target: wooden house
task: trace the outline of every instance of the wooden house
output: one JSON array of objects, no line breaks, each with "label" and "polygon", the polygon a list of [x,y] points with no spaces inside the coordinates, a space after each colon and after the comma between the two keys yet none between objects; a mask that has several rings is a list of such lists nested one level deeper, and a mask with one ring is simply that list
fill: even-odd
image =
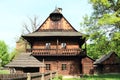
[{"label": "wooden house", "polygon": [[14,59],[9,63],[6,65],[4,66],[9,67],[11,73],[24,73],[31,72],[29,73],[40,72],[45,66],[46,65],[42,62],[38,60],[34,57],[30,54],[32,53],[21,53],[14,58],[16,59]]},{"label": "wooden house", "polygon": [[120,68],[119,70],[120,66],[120,59],[116,53],[112,51],[113,52],[107,53],[109,54],[104,55],[100,58],[95,61],[94,63],[95,67],[95,71],[98,73],[120,73]]},{"label": "wooden house", "polygon": [[[30,52],[32,56],[36,58],[38,60],[42,62],[43,60],[46,67],[45,66],[45,71],[53,71],[57,70],[59,74],[66,75],[74,75],[85,74],[89,74],[91,70],[92,68],[93,70],[93,60],[86,56],[86,49],[82,49],[82,45],[85,44],[85,39],[84,35],[76,30],[75,29],[66,19],[61,12],[62,9],[60,8],[56,8],[43,23],[37,30],[33,32],[22,36],[24,39],[28,41],[31,47],[30,49],[26,49],[26,52]],[[36,70],[39,71],[41,70]]]}]

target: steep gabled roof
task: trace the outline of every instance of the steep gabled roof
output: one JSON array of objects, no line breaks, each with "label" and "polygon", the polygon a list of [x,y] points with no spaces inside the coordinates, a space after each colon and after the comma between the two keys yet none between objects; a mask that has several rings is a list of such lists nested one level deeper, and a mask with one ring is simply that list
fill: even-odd
[{"label": "steep gabled roof", "polygon": [[95,61],[94,64],[102,64],[102,62],[103,62],[111,57],[112,54],[116,54],[114,55],[119,56],[113,51],[112,51],[109,53],[104,55],[100,58]]},{"label": "steep gabled roof", "polygon": [[20,54],[12,61],[6,65],[4,66],[9,67],[23,67],[21,68],[30,67],[40,67],[45,66],[44,63],[43,63],[38,60],[33,56],[32,57],[31,53],[22,53]]},{"label": "steep gabled roof", "polygon": [[[62,29],[62,31],[72,31],[77,32],[77,31],[67,20],[62,14],[61,11],[60,12],[61,8],[56,8],[49,16],[43,23],[35,32],[42,31],[44,31],[48,30],[49,31],[53,29],[54,30],[57,30]],[[54,14],[60,15],[61,17],[61,18],[59,21],[55,21],[51,20],[51,17],[50,19],[51,15],[55,15]],[[57,28],[57,29],[54,28],[55,25]],[[66,29],[67,27],[68,29],[69,30]],[[59,10],[59,9],[60,9],[60,10]]]}]

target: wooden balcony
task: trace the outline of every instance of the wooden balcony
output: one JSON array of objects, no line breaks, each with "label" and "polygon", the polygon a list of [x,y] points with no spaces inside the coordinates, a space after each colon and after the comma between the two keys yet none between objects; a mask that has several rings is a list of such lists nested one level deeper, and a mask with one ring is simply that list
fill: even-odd
[{"label": "wooden balcony", "polygon": [[82,51],[81,49],[27,49],[27,52],[32,52],[32,55],[37,56],[73,56],[80,55]]}]

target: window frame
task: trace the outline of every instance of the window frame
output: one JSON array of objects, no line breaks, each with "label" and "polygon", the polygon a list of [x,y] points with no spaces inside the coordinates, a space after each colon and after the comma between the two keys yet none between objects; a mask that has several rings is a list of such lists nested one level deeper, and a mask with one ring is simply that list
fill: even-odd
[{"label": "window frame", "polygon": [[61,42],[61,47],[62,49],[66,49],[67,44],[64,42],[62,44]]},{"label": "window frame", "polygon": [[46,49],[50,49],[51,47],[51,43],[46,43],[45,46]]},{"label": "window frame", "polygon": [[67,64],[62,64],[61,69],[62,70],[67,70]]},{"label": "window frame", "polygon": [[46,70],[51,70],[51,64],[46,64]]}]

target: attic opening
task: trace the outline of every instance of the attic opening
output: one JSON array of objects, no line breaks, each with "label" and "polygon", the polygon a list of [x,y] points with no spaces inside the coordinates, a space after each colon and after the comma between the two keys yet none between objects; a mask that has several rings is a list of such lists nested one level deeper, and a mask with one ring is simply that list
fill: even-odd
[{"label": "attic opening", "polygon": [[51,13],[50,15],[50,19],[53,21],[57,21],[61,20],[62,16],[62,14],[58,13]]}]

